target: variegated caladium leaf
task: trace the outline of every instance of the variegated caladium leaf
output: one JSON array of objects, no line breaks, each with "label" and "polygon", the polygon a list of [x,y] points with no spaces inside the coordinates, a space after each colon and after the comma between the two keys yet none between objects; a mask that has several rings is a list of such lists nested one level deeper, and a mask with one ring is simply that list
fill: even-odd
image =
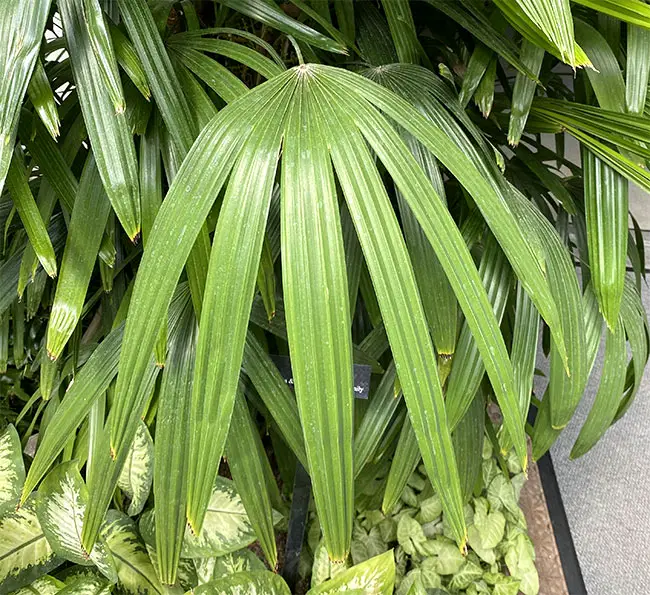
[{"label": "variegated caladium leaf", "polygon": [[105,523],[100,534],[112,555],[115,562],[119,584],[123,591],[134,594],[147,593],[151,595],[161,594],[165,592],[157,577],[154,567],[145,547],[137,531],[135,524],[127,515],[115,510],[109,510]]},{"label": "variegated caladium leaf", "polygon": [[0,435],[0,517],[11,510],[15,508],[19,501],[21,491],[25,478],[25,471],[20,440],[16,430],[13,425],[9,425]]},{"label": "variegated caladium leaf", "polygon": [[90,553],[85,551],[81,542],[82,525],[88,499],[88,491],[77,467],[77,461],[71,461],[57,466],[44,480],[39,489],[36,509],[41,525],[49,543],[57,555],[72,562],[83,565],[96,565],[100,572],[111,580],[116,580],[116,575],[112,558],[104,543],[99,539]]},{"label": "variegated caladium leaf", "polygon": [[363,593],[367,595],[387,595],[392,594],[395,580],[395,567],[393,551],[391,550],[350,568],[338,574],[333,578],[310,589],[307,595],[316,595],[335,594],[344,591]]},{"label": "variegated caladium leaf", "polygon": [[33,496],[21,507],[4,515],[0,520],[0,594],[8,593],[30,583],[36,578],[62,563],[62,559],[57,558],[44,533],[36,513]]},{"label": "variegated caladium leaf", "polygon": [[[239,495],[232,481],[219,476],[216,479],[208,507],[202,531],[199,535],[195,535],[188,525],[184,535],[181,558],[206,558],[225,555],[245,547],[256,540],[256,536]],[[148,545],[155,546],[155,532],[153,511],[147,511],[141,518],[139,526],[141,534]]]},{"label": "variegated caladium leaf", "polygon": [[194,560],[188,559],[180,559],[177,571],[176,584],[186,591],[193,589],[199,582],[196,569],[194,564]]},{"label": "variegated caladium leaf", "polygon": [[264,570],[265,571],[241,572],[229,575],[202,585],[194,590],[194,595],[237,595],[244,592],[248,595],[289,595],[290,591],[285,581],[278,575],[272,572]]},{"label": "variegated caladium leaf", "polygon": [[265,570],[264,564],[256,554],[246,548],[223,556],[207,558],[197,558],[193,560],[197,576],[197,580],[199,584],[205,584],[235,573],[250,572]]},{"label": "variegated caladium leaf", "polygon": [[111,586],[107,581],[94,576],[80,576],[70,580],[66,579],[66,585],[60,590],[59,590],[57,595],[110,595],[111,591]]},{"label": "variegated caladium leaf", "polygon": [[65,585],[63,582],[49,575],[46,575],[38,578],[30,584],[13,592],[12,595],[54,595],[60,592]]},{"label": "variegated caladium leaf", "polygon": [[118,481],[118,487],[131,499],[127,512],[128,516],[135,516],[142,511],[149,495],[153,479],[153,441],[145,423],[141,421]]},{"label": "variegated caladium leaf", "polygon": [[239,495],[234,486],[233,481],[217,476],[209,503],[202,531],[197,537],[188,529],[185,534],[181,557],[192,557],[219,556],[240,549],[256,540],[256,536]]}]

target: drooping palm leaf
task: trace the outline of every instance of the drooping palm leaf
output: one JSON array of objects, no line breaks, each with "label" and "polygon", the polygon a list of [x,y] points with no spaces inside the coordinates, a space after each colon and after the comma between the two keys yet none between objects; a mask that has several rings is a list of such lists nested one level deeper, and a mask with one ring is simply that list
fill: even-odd
[{"label": "drooping palm leaf", "polygon": [[93,47],[93,36],[80,2],[69,0],[60,0],[59,5],[64,26],[80,102],[91,143],[96,148],[95,155],[97,166],[110,201],[123,227],[133,241],[138,237],[141,227],[140,202],[135,148],[119,98],[122,91],[118,78],[110,94],[101,71],[112,72],[118,67],[103,66],[105,60],[115,60],[114,56],[99,58]]},{"label": "drooping palm leaf", "polygon": [[[527,39],[539,47],[556,56],[563,61],[567,61],[572,67],[590,67],[591,64],[588,57],[582,48],[576,43],[571,47],[568,43],[574,32],[570,31],[571,23],[570,15],[566,15],[568,4],[561,0],[560,6],[563,13],[561,26],[557,28],[557,33],[550,28],[547,20],[543,25],[544,29],[519,6],[520,0],[494,0],[496,5],[513,27]],[[537,11],[536,3],[526,0],[520,1],[527,3],[530,9],[530,15]],[[552,32],[552,41],[543,29]],[[548,8],[551,3],[544,3]],[[556,40],[560,45],[556,45]]]},{"label": "drooping palm leaf", "polygon": [[625,370],[627,357],[624,328],[620,318],[615,327],[606,331],[605,353],[603,363],[603,372],[597,394],[591,409],[582,427],[571,452],[571,458],[577,458],[589,451],[609,427],[617,412],[617,406],[621,399],[625,383]]},{"label": "drooping palm leaf", "polygon": [[[422,88],[431,87],[435,90],[437,80],[423,69],[401,65],[387,71],[392,72],[406,92],[417,97],[430,106],[426,115],[437,124],[432,126],[406,102],[394,99],[384,90],[368,81],[359,87],[364,96],[383,110],[417,138],[465,185],[474,198],[514,269],[544,318],[549,325],[558,345],[562,346],[564,341],[556,305],[552,297],[542,270],[543,264],[533,251],[529,243],[524,240],[522,232],[506,204],[507,191],[494,176],[493,168],[485,165],[479,153],[453,119],[430,97],[422,93]],[[459,149],[476,156],[472,163],[462,156]],[[338,77],[342,84],[347,83],[348,74],[340,72]],[[449,107],[455,112],[453,102],[448,96],[442,98],[450,102]],[[452,138],[448,138],[442,131],[443,127]],[[499,222],[495,216],[496,212],[500,213]],[[453,286],[451,273],[447,273]],[[456,295],[461,300],[462,291]]]},{"label": "drooping palm leaf", "polygon": [[0,45],[2,56],[0,63],[0,192],[1,194],[13,154],[15,138],[21,104],[26,91],[37,59],[41,41],[51,5],[51,0],[37,0],[26,5],[19,0],[10,0],[4,5],[0,21]]},{"label": "drooping palm leaf", "polygon": [[7,173],[7,185],[32,247],[36,255],[50,277],[55,277],[57,273],[57,266],[55,253],[45,225],[28,183],[28,173],[24,166],[22,153],[17,147]]},{"label": "drooping palm leaf", "polygon": [[189,422],[192,382],[197,329],[191,304],[188,299],[178,322],[180,328],[177,338],[171,345],[168,359],[163,374],[157,418],[154,458],[154,481],[156,540],[156,548],[160,579],[165,584],[174,584],[181,551],[182,538],[185,527],[185,510],[187,487],[187,472],[189,453],[189,437],[186,431]]},{"label": "drooping palm leaf", "polygon": [[[130,415],[128,396],[139,384],[160,328],[162,316],[167,309],[180,274],[205,219],[219,190],[232,169],[232,159],[239,154],[243,142],[250,133],[243,118],[253,119],[276,92],[285,86],[286,78],[274,79],[266,89],[267,93],[246,96],[222,110],[209,126],[205,128],[175,179],[154,224],[148,249],[143,256],[142,274],[138,276],[134,289],[134,294],[125,332],[125,357],[121,357],[116,394],[111,441],[114,448],[120,441],[121,428]],[[184,198],[191,195],[198,198],[190,212],[185,207]],[[204,152],[202,144],[208,138],[211,150]],[[180,236],[173,231],[180,223],[184,231]],[[152,301],[144,296],[155,297]]]},{"label": "drooping palm leaf", "polygon": [[[567,0],[529,0],[394,2],[228,0],[220,3],[72,0],[18,4],[11,0],[1,18],[0,103],[11,123],[5,155],[20,146],[21,184],[0,192],[0,367],[3,371],[1,417],[18,427],[5,449],[9,486],[0,508],[13,508],[20,489],[23,507],[0,522],[2,592],[26,586],[35,591],[107,593],[107,580],[68,578],[80,568],[40,577],[62,561],[53,551],[83,567],[108,539],[106,574],[126,592],[263,588],[287,591],[283,582],[255,575],[261,564],[247,546],[258,537],[271,566],[276,564],[273,508],[285,512],[297,461],[310,473],[316,507],[310,549],[322,528],[323,538],[315,553],[314,593],[350,588],[392,592],[393,554],[376,558],[318,585],[322,566],[331,578],[351,549],[353,563],[373,554],[382,502],[413,501],[419,458],[437,494],[423,504],[423,516],[443,513],[445,535],[459,542],[481,550],[464,503],[484,482],[492,491],[489,446],[507,452],[511,469],[526,465],[525,423],[532,403],[541,407],[532,431],[534,458],[550,448],[583,396],[603,327],[601,309],[610,325],[603,385],[573,454],[585,452],[634,402],[648,358],[648,324],[639,293],[644,269],[643,240],[636,221],[626,230],[625,178],[650,189],[646,79],[643,31],[650,31],[646,3],[578,0],[573,21]],[[540,323],[551,355],[550,385],[540,404],[532,393]],[[353,400],[352,363],[372,366],[368,401]],[[564,151],[564,132],[576,137],[590,157],[581,168]],[[570,86],[557,67],[560,61],[587,67]],[[23,487],[19,454],[38,446]],[[283,379],[273,354],[290,355],[293,379]],[[486,399],[498,402],[504,423],[487,422]],[[139,208],[143,246],[130,242]],[[132,195],[115,191],[120,175],[131,180]],[[38,487],[42,527],[28,497]],[[51,273],[63,256],[59,279],[48,279],[42,260]],[[600,187],[602,177],[616,180],[614,192]],[[238,569],[237,580],[220,582],[219,575]],[[445,574],[439,582],[452,591],[456,580]],[[557,135],[552,149],[538,133]],[[229,467],[235,483],[216,476]],[[635,277],[624,275],[627,255]],[[14,41],[25,38],[29,56]],[[364,507],[362,526],[352,520]]]},{"label": "drooping palm leaf", "polygon": [[[535,90],[535,82],[518,72],[513,91],[513,102],[509,125],[508,136],[508,140],[511,145],[517,145],[523,132],[530,109]],[[544,54],[543,48],[540,48],[527,40],[523,40],[522,45],[521,56],[522,62],[528,66],[538,77],[540,71]]]},{"label": "drooping palm leaf", "polygon": [[288,16],[278,7],[263,0],[224,0],[223,4],[254,19],[295,37],[307,43],[331,52],[347,53],[345,45],[323,35],[314,29]]},{"label": "drooping palm leaf", "polygon": [[536,208],[517,191],[513,189],[510,196],[510,204],[522,222],[528,227],[531,237],[537,235],[542,247],[547,264],[547,271],[550,287],[556,302],[562,305],[560,312],[567,341],[568,369],[562,364],[562,358],[555,342],[551,347],[551,367],[549,389],[549,399],[551,403],[552,425],[556,428],[562,428],[568,423],[580,400],[588,378],[587,357],[580,291],[575,274],[575,267],[568,250],[557,233],[553,233],[552,227]]},{"label": "drooping palm leaf", "polygon": [[47,352],[52,359],[58,358],[79,321],[97,253],[99,249],[103,231],[106,226],[110,209],[110,204],[102,186],[98,170],[92,155],[88,159],[81,180],[70,223],[69,234],[61,266],[61,272],[48,325],[47,338]]},{"label": "drooping palm leaf", "polygon": [[577,3],[587,7],[631,24],[646,28],[650,28],[650,7],[641,0],[573,0]]},{"label": "drooping palm leaf", "polygon": [[648,29],[629,24],[628,29],[626,75],[626,108],[633,113],[641,113],[646,101],[650,71],[649,53],[650,43],[650,33]]},{"label": "drooping palm leaf", "polygon": [[226,454],[233,479],[238,490],[247,514],[258,538],[266,559],[271,568],[276,568],[278,559],[274,528],[274,516],[265,474],[263,449],[260,444],[258,448],[259,437],[244,397],[243,384],[240,383],[236,397],[232,415],[232,420],[226,445]]},{"label": "drooping palm leaf", "polygon": [[492,24],[487,16],[477,11],[464,7],[461,2],[456,2],[452,0],[426,0],[431,4],[446,14],[470,32],[483,43],[505,59],[522,73],[535,81],[537,76],[520,60],[517,46]]},{"label": "drooping palm leaf", "polygon": [[41,120],[52,137],[56,139],[59,135],[60,120],[54,96],[42,62],[39,60],[37,62],[27,90],[29,97]]},{"label": "drooping palm leaf", "polygon": [[569,0],[506,0],[516,3],[523,11],[540,29],[558,50],[563,61],[573,65],[576,59],[574,46],[573,23]]},{"label": "drooping palm leaf", "polygon": [[[250,312],[261,252],[264,226],[266,222],[277,164],[281,131],[284,124],[284,112],[282,108],[293,95],[293,83],[284,76],[273,80],[282,83],[281,91],[265,108],[278,116],[260,123],[250,134],[234,167],[221,209],[213,243],[203,308],[199,331],[194,381],[191,425],[192,431],[188,499],[188,519],[195,532],[199,533],[227,434],[243,353],[248,316]],[[214,366],[213,353],[229,354],[219,359],[219,366]],[[252,178],[248,172],[253,165],[259,174]],[[246,195],[246,201],[242,204],[239,193]]]},{"label": "drooping palm leaf", "polygon": [[[442,403],[442,395],[431,344],[408,256],[394,216],[386,216],[387,195],[358,132],[355,137],[349,117],[338,108],[329,125],[337,134],[330,133],[328,140],[336,172],[344,192],[373,281],[388,333],[404,393],[427,466],[439,490],[451,517],[456,539],[462,543],[464,539],[464,520],[458,515],[460,498],[458,480]],[[380,152],[380,156],[390,168],[407,201],[414,195],[413,188],[403,184],[388,155]],[[406,162],[420,177],[420,184],[432,190],[430,182],[413,161]],[[357,100],[352,106],[358,119],[366,117],[370,109]],[[322,103],[341,104],[340,98],[330,90]],[[409,312],[410,324],[406,327],[404,318],[397,318],[400,312]],[[391,285],[387,284],[389,271],[400,280]],[[436,421],[438,427],[434,430],[424,422],[427,418]],[[377,150],[367,128],[362,124],[363,130],[371,144]],[[394,131],[388,127],[394,136],[394,141],[401,142]],[[381,126],[382,122],[377,113],[375,124]],[[364,172],[364,178],[353,172]],[[401,367],[401,361],[410,365]]]},{"label": "drooping palm leaf", "polygon": [[585,208],[590,267],[593,288],[605,320],[612,331],[616,326],[623,294],[626,271],[628,204],[628,183],[622,176],[587,150],[582,151],[585,185]]},{"label": "drooping palm leaf", "polygon": [[297,73],[299,82],[292,115],[287,122],[283,155],[282,214],[282,252],[288,336],[298,404],[304,430],[306,451],[310,469],[324,469],[323,473],[313,474],[314,493],[330,555],[333,559],[342,560],[347,556],[352,526],[353,501],[352,488],[352,361],[347,281],[333,172],[327,151],[326,122],[319,105],[322,100],[314,91],[311,72],[305,67]]}]

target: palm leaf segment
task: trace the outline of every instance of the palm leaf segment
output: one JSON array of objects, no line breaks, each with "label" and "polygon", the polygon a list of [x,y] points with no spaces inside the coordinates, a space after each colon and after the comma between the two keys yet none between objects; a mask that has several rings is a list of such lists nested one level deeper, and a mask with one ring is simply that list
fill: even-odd
[{"label": "palm leaf segment", "polygon": [[149,364],[162,321],[190,251],[216,197],[228,181],[223,205],[215,233],[199,334],[193,394],[190,469],[187,516],[194,531],[200,531],[228,431],[236,390],[262,246],[261,240],[282,148],[282,254],[288,337],[295,378],[295,386],[317,507],[331,558],[344,559],[349,549],[353,509],[351,345],[348,294],[334,179],[336,174],[351,214],[377,294],[409,412],[427,470],[441,497],[458,544],[466,541],[461,492],[434,353],[408,253],[385,188],[367,144],[373,148],[410,205],[436,251],[474,335],[504,414],[506,427],[524,465],[526,456],[523,421],[518,410],[511,363],[496,319],[466,245],[441,200],[391,124],[372,102],[385,106],[387,97],[405,111],[401,116],[394,109],[390,116],[425,144],[455,173],[464,171],[462,182],[473,192],[495,193],[479,181],[483,175],[434,124],[389,91],[358,75],[327,66],[309,64],[285,72],[238,99],[221,111],[200,135],[178,173],[155,222],[135,285],[127,321],[114,405],[111,414],[111,448],[114,454],[128,447],[128,422],[141,413],[132,399]]}]

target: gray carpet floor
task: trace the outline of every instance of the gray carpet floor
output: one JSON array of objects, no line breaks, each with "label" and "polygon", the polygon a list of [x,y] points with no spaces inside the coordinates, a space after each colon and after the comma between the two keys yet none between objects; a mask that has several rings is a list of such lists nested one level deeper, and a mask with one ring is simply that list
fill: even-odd
[{"label": "gray carpet floor", "polygon": [[[640,391],[628,413],[610,429],[600,442],[587,454],[575,461],[569,460],[569,453],[590,408],[598,386],[602,356],[602,350],[584,398],[571,423],[560,437],[552,450],[552,458],[575,546],[589,595],[641,595],[650,592],[650,367],[646,372]],[[650,290],[646,285],[643,297],[646,311],[650,312]]]}]

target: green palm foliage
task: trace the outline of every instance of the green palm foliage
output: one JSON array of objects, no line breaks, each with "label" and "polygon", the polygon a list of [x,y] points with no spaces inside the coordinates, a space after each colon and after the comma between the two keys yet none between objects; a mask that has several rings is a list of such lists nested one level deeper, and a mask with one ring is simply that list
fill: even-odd
[{"label": "green palm foliage", "polygon": [[[197,586],[187,578],[187,560],[231,555],[257,539],[271,568],[278,563],[274,534],[298,461],[310,475],[324,545],[331,560],[344,563],[349,557],[355,512],[367,499],[368,481],[380,486],[374,507],[391,511],[420,459],[440,501],[451,536],[462,551],[469,537],[464,508],[480,479],[484,434],[527,466],[529,435],[534,459],[543,455],[571,419],[583,395],[601,338],[606,342],[599,392],[571,455],[585,454],[632,405],[649,355],[648,321],[639,296],[645,276],[644,242],[636,221],[628,232],[628,182],[648,190],[650,8],[640,0],[560,0],[294,1],[252,0],[192,1],[8,0],[0,15],[0,308],[1,427],[0,454],[0,581],[14,589],[33,582],[65,560],[98,568],[82,588],[100,594],[112,580],[131,593]],[[391,556],[381,555],[337,575],[314,593],[363,584],[376,593],[391,593],[396,571]],[[226,592],[247,584],[271,593],[289,592],[280,578],[246,563],[241,573],[211,586]],[[540,336],[551,366],[544,395],[532,392]],[[370,402],[355,400],[354,364],[372,366]],[[291,356],[293,392],[273,363],[275,354]],[[566,133],[580,143],[582,166],[564,154]],[[484,417],[487,404],[497,404],[503,421],[496,433]],[[31,444],[33,458],[26,475],[19,449]],[[626,35],[602,31],[601,12]]]}]

